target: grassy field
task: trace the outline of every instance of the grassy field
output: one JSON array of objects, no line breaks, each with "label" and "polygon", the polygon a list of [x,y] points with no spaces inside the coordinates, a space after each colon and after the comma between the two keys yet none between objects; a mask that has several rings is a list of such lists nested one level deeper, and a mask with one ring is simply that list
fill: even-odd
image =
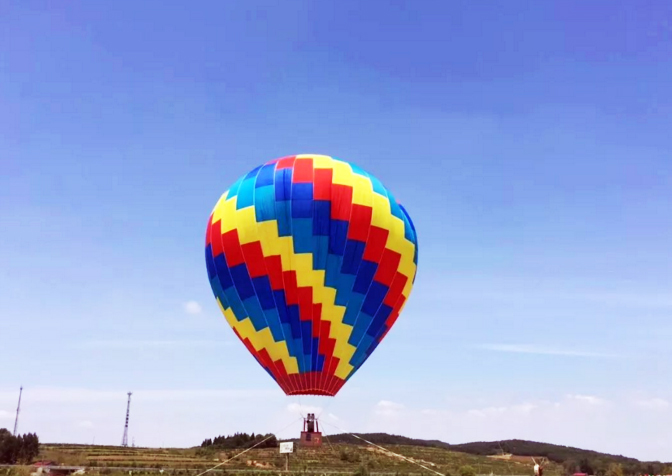
[{"label": "grassy field", "polygon": [[[134,468],[133,475],[159,470],[172,471],[182,474],[208,469],[236,455],[240,450],[204,451],[199,448],[181,449],[127,448],[107,446],[44,444],[39,458],[57,462],[64,465],[88,467],[87,473],[110,474],[122,471],[116,468]],[[293,473],[316,474],[368,472],[372,473],[409,474],[430,473],[419,466],[377,448],[344,444],[331,445],[326,441],[321,448],[295,448],[296,452],[290,456],[289,471]],[[396,445],[387,445],[387,449],[411,459],[442,474],[459,476],[460,468],[467,465],[473,467],[477,474],[513,475],[532,476],[532,463],[526,458],[503,459],[455,452],[439,448]],[[285,459],[276,449],[253,449],[218,468],[226,472],[239,472],[278,473],[284,471]],[[549,465],[544,472],[547,476],[560,476],[562,471],[559,465]]]}]

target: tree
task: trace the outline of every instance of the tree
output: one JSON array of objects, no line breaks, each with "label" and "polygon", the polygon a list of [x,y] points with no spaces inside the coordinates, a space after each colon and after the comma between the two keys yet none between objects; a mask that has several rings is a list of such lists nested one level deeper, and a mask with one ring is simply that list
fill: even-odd
[{"label": "tree", "polygon": [[353,474],[353,476],[369,476],[370,474],[368,467],[363,464],[361,464]]},{"label": "tree", "polygon": [[579,462],[579,466],[580,472],[590,475],[594,474],[594,469],[593,464],[590,460],[586,458],[582,458]]},{"label": "tree", "polygon": [[21,436],[15,437],[6,429],[0,429],[0,464],[16,464],[17,462],[30,463],[39,453],[39,440],[36,434],[27,433]]},{"label": "tree", "polygon": [[458,472],[460,476],[476,476],[476,472],[474,468],[472,466],[468,465],[464,465],[459,468]]},{"label": "tree", "polygon": [[565,474],[570,475],[574,474],[577,470],[578,466],[578,462],[574,460],[570,459],[563,462],[563,467]]},{"label": "tree", "polygon": [[613,463],[611,464],[610,464],[606,472],[606,476],[624,476],[624,472],[622,467],[621,464]]}]

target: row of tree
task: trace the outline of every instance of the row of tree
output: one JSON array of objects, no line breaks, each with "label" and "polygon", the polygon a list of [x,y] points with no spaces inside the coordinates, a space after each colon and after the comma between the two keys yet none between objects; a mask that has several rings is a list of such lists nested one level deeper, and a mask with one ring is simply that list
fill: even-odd
[{"label": "row of tree", "polygon": [[39,440],[36,434],[30,433],[17,436],[12,435],[7,429],[3,428],[0,431],[0,464],[6,464],[29,463],[39,455]]},{"label": "row of tree", "polygon": [[200,446],[203,448],[232,449],[239,448],[248,448],[257,445],[256,447],[263,448],[273,448],[278,447],[278,442],[276,436],[272,434],[268,434],[264,435],[260,434],[235,433],[234,435],[226,436],[220,436],[210,439],[205,439]]},{"label": "row of tree", "polygon": [[563,467],[567,475],[572,475],[576,473],[585,473],[589,475],[602,476],[621,476],[652,475],[667,475],[672,474],[672,464],[668,464],[656,462],[649,462],[629,461],[622,463],[611,462],[603,458],[597,458],[593,459],[583,458],[578,460],[570,459],[562,462]]}]

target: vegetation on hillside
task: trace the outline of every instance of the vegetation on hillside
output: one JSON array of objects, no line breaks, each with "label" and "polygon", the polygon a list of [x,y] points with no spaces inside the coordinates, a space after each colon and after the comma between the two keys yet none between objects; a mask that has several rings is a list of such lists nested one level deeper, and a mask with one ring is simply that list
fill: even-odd
[{"label": "vegetation on hillside", "polygon": [[[191,476],[219,465],[211,474],[221,476],[223,471],[232,474],[242,470],[252,476],[259,475],[274,476],[285,468],[286,458],[277,448],[254,448],[239,456],[243,449],[218,449],[214,445],[184,449],[170,448],[146,448],[69,445],[41,445],[41,457],[68,465],[86,467],[86,473],[91,476],[117,476],[118,468],[127,468],[133,471],[133,476],[159,476],[159,474],[146,472],[163,470],[172,476],[187,476],[186,469],[191,470]],[[532,466],[527,462],[506,461],[431,447],[384,445],[390,451],[405,457],[399,458],[388,452],[373,447],[331,443],[325,439],[323,446],[316,448],[295,447],[289,458],[289,476],[300,473],[304,476],[343,475],[385,473],[401,476],[423,473],[428,476],[429,472],[419,467],[418,463],[448,476],[459,476],[470,467],[479,475],[532,475]],[[554,463],[547,468],[543,476],[561,476],[562,467]]]},{"label": "vegetation on hillside", "polygon": [[[648,462],[642,462],[636,459],[619,455],[613,455],[566,446],[522,440],[509,440],[489,442],[477,442],[462,444],[451,444],[435,440],[422,440],[382,433],[359,434],[359,436],[375,444],[384,445],[406,445],[441,448],[475,455],[490,456],[505,454],[511,454],[519,456],[544,457],[551,461],[562,465],[565,474],[569,475],[579,472],[599,476],[621,476],[647,474],[649,475],[672,474],[672,463]],[[366,445],[363,441],[348,434],[329,435],[331,442],[347,443],[357,445]]]},{"label": "vegetation on hillside", "polygon": [[24,435],[14,436],[7,429],[3,428],[0,431],[0,464],[30,463],[39,453],[39,440],[36,434],[29,433]]},{"label": "vegetation on hillside", "polygon": [[[415,439],[397,435],[393,435],[385,433],[359,433],[358,435],[371,442],[380,445],[402,445],[443,448],[448,449],[452,445],[436,440],[427,440]],[[339,443],[359,445],[365,445],[366,443],[360,439],[350,434],[338,434],[334,435],[329,435],[329,440],[333,443]]]},{"label": "vegetation on hillside", "polygon": [[203,448],[214,447],[218,449],[248,448],[257,445],[258,448],[273,448],[278,447],[277,438],[272,434],[268,434],[264,435],[260,434],[235,433],[234,435],[226,436],[218,436],[212,439],[205,439],[200,446]]},{"label": "vegetation on hillside", "polygon": [[565,446],[522,440],[506,440],[491,442],[477,442],[454,445],[449,445],[451,449],[479,455],[494,455],[507,453],[524,456],[546,457],[551,461],[562,464],[567,474],[572,474],[577,472],[600,476],[617,475],[620,470],[621,474],[629,475],[638,474],[672,474],[672,465],[658,462],[642,462],[634,458]]}]

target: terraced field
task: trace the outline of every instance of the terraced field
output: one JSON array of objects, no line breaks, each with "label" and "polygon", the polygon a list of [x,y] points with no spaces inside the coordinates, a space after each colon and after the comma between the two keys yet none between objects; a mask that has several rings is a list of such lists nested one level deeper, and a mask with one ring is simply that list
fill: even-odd
[{"label": "terraced field", "polygon": [[[291,473],[316,474],[367,472],[382,474],[408,474],[431,473],[418,465],[398,457],[389,452],[398,453],[413,461],[442,474],[459,475],[460,469],[467,465],[472,466],[478,475],[509,475],[532,476],[532,465],[524,459],[504,460],[455,452],[439,448],[395,445],[385,446],[390,452],[371,447],[342,444],[326,444],[320,448],[299,448],[290,457],[289,469]],[[203,471],[234,457],[241,450],[204,451],[199,448],[179,449],[129,448],[106,446],[44,444],[41,450],[41,459],[56,461],[62,465],[84,466],[88,468],[87,473],[107,474],[133,468],[133,474],[162,470],[182,473]],[[253,449],[218,467],[218,471],[237,472],[279,473],[284,471],[285,459],[276,449]],[[561,466],[551,465],[545,469],[545,475],[556,476],[562,475]]]}]

